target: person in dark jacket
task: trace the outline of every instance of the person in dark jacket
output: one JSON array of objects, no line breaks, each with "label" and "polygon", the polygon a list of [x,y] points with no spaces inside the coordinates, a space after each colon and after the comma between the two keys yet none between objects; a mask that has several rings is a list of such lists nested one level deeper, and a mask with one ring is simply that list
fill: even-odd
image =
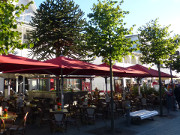
[{"label": "person in dark jacket", "polygon": [[179,84],[175,87],[174,92],[174,94],[179,107],[180,110],[180,84]]}]

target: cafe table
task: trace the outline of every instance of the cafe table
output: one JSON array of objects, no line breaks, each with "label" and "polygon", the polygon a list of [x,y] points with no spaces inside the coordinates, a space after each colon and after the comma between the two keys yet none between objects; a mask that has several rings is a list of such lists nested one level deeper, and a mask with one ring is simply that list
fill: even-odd
[{"label": "cafe table", "polygon": [[83,105],[79,105],[80,108],[83,109],[92,108],[96,109],[96,106],[94,105],[85,105],[87,106]]},{"label": "cafe table", "polygon": [[11,112],[8,112],[8,115],[6,117],[2,115],[1,117],[0,115],[0,119],[7,120],[13,120],[17,118],[18,117],[15,113]]},{"label": "cafe table", "polygon": [[0,116],[0,120],[1,119],[5,121],[5,127],[6,129],[10,128],[18,116],[17,114],[16,116],[16,114],[12,112],[8,112],[8,115],[6,116],[2,116],[4,115]]}]

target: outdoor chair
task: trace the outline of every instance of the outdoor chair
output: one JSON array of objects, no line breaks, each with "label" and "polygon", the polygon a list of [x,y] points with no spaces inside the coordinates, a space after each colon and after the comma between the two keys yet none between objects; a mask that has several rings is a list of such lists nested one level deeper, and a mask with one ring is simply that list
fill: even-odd
[{"label": "outdoor chair", "polygon": [[[117,106],[115,102],[113,102],[113,108],[112,106],[113,110],[112,108],[113,111],[112,114],[113,112],[116,117],[118,114],[117,110]],[[109,107],[108,109],[110,116],[111,114],[111,103],[109,103]]]},{"label": "outdoor chair", "polygon": [[118,115],[123,116],[124,114],[124,110],[122,106],[122,102],[118,101],[117,103],[116,101],[116,111]]},{"label": "outdoor chair", "polygon": [[[123,114],[127,113],[126,112],[126,107],[132,104],[131,103],[129,100],[125,100],[123,101],[122,102],[123,113],[124,112]],[[130,111],[132,108],[131,106]]]},{"label": "outdoor chair", "polygon": [[9,107],[9,103],[7,101],[3,101],[2,100],[1,105],[3,108],[4,110],[5,107]]},{"label": "outdoor chair", "polygon": [[14,112],[18,111],[17,110],[16,100],[10,100],[9,102],[9,106],[8,110]]},{"label": "outdoor chair", "polygon": [[50,117],[50,112],[46,113],[47,112],[44,112],[42,108],[38,108],[38,112],[37,116],[39,119],[39,127],[41,124],[45,124],[49,123]]},{"label": "outdoor chair", "polygon": [[160,100],[159,97],[155,97],[153,101],[153,105],[154,109],[155,109],[159,108],[160,104]]},{"label": "outdoor chair", "polygon": [[24,117],[20,122],[21,123],[17,124],[11,125],[13,126],[9,128],[10,134],[10,135],[14,135],[19,134],[24,135],[25,134],[25,130],[27,118],[29,112],[26,112],[25,116]]},{"label": "outdoor chair", "polygon": [[71,116],[72,117],[79,121],[84,122],[85,121],[86,113],[84,110],[85,109],[81,107],[77,105],[78,106],[73,105],[72,108],[71,112],[72,111],[73,112]]},{"label": "outdoor chair", "polygon": [[33,123],[31,122],[35,119],[33,119],[33,114],[32,110],[30,106],[24,106],[23,109],[23,113],[18,115],[22,116],[20,117],[24,116],[28,111],[28,115],[27,122],[29,123]]},{"label": "outdoor chair", "polygon": [[71,115],[67,115],[69,116],[66,116],[66,121],[65,119],[66,127],[72,126],[77,128],[77,130],[80,130],[79,126],[80,128],[79,122],[80,124],[80,122],[78,117],[75,117]]},{"label": "outdoor chair", "polygon": [[86,109],[86,121],[88,124],[96,122],[95,121],[95,108],[89,107]]},{"label": "outdoor chair", "polygon": [[100,104],[99,106],[98,104],[96,111],[95,110],[95,115],[97,119],[101,119],[105,120],[106,112],[106,104],[104,105],[105,104]]},{"label": "outdoor chair", "polygon": [[50,125],[50,130],[51,132],[60,131],[64,132],[65,129],[66,131],[66,129],[65,114],[63,113],[54,113],[54,119],[51,120]]},{"label": "outdoor chair", "polygon": [[150,110],[154,110],[153,100],[155,100],[153,98],[149,97],[147,99],[147,106],[149,109]]},{"label": "outdoor chair", "polygon": [[3,119],[0,119],[0,135],[5,135],[7,131],[7,129],[5,129],[5,123]]},{"label": "outdoor chair", "polygon": [[147,102],[146,98],[142,98],[141,101],[141,105],[142,109],[147,109]]}]

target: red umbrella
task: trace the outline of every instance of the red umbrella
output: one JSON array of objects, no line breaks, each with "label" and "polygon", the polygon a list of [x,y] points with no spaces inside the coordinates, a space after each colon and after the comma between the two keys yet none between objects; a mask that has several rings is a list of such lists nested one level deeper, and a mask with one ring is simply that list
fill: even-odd
[{"label": "red umbrella", "polygon": [[[137,64],[136,65],[128,67],[129,68],[126,68],[131,70],[132,69],[145,72],[149,74],[148,78],[149,77],[159,77],[158,71],[153,69],[150,69],[141,65]],[[161,73],[161,77],[165,77],[170,78],[171,76],[172,75],[162,72]],[[146,75],[145,77],[147,77]]]},{"label": "red umbrella", "polygon": [[[63,71],[63,75],[104,75],[109,75],[110,68],[104,66],[104,67],[93,64],[78,60],[67,58],[63,56],[62,56],[49,60],[45,61],[45,63],[49,63],[53,64],[58,65],[58,67],[46,68],[33,68],[29,69],[19,70],[8,71],[9,74],[9,72],[14,73],[34,73],[47,74],[61,75],[61,68]],[[118,73],[126,73],[124,72],[126,71],[122,70],[113,69],[113,72]]]},{"label": "red umbrella", "polygon": [[[103,67],[89,63],[83,61],[77,60],[72,59],[64,57],[65,56],[61,56],[50,60],[45,61],[45,63],[50,63],[58,65],[58,67],[54,68],[39,68],[19,70],[13,71],[9,71],[12,73],[33,73],[48,74],[46,73],[57,75],[61,75],[62,79],[63,81],[63,77],[62,75],[104,75],[108,74],[109,75],[110,68],[108,67]],[[61,97],[62,107],[64,104],[63,97],[63,84],[61,80]],[[116,69],[113,69],[113,72],[124,73],[125,73],[125,71],[121,71]],[[60,93],[59,96],[60,98]]]},{"label": "red umbrella", "polygon": [[3,72],[3,71],[16,70],[26,69],[35,68],[40,68],[44,67],[43,68],[58,67],[57,65],[49,63],[46,63],[35,60],[22,57],[13,55],[11,54],[7,55],[0,55],[0,71]]},{"label": "red umbrella", "polygon": [[[115,70],[116,68],[116,70],[125,71],[124,75],[123,73],[119,74],[120,73],[116,72],[113,74],[114,76],[125,77],[147,77],[149,74],[147,72],[139,70],[133,69],[129,69],[122,67],[114,65],[111,67]],[[109,67],[109,65],[105,63],[101,64],[100,66],[104,67],[102,66]]]}]

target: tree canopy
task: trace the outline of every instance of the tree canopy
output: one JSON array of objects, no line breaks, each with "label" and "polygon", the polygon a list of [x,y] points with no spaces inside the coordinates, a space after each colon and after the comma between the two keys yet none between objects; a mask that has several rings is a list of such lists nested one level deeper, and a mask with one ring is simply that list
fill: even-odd
[{"label": "tree canopy", "polygon": [[126,35],[128,35],[132,34],[133,27],[129,28],[131,29],[125,28],[126,23],[122,22],[125,17],[129,12],[127,11],[123,11],[120,7],[123,2],[123,1],[119,2],[110,0],[103,0],[105,1],[98,0],[98,1],[97,5],[93,3],[92,13],[88,14],[89,20],[86,30],[87,32],[87,37],[86,42],[87,40],[87,46],[92,53],[90,54],[93,56],[102,56],[105,61],[108,61],[110,57],[113,61],[121,61],[123,57],[129,54],[133,51],[132,46],[134,42],[129,38],[126,38]]},{"label": "tree canopy", "polygon": [[172,70],[174,70],[178,72],[180,72],[180,55],[179,51],[176,51],[176,54],[172,55],[171,60],[172,60],[171,63],[166,64],[167,67],[171,66]]},{"label": "tree canopy", "polygon": [[21,49],[26,48],[26,44],[22,44],[21,41],[21,33],[16,30],[17,28],[18,23],[21,24],[21,23],[16,21],[16,17],[19,17],[21,13],[25,11],[25,9],[28,9],[29,5],[33,3],[31,2],[26,5],[23,5],[23,4],[20,6],[15,5],[14,2],[18,2],[18,0],[1,0],[0,3],[0,54],[6,54],[11,52],[13,53],[15,49]]},{"label": "tree canopy", "polygon": [[177,43],[176,42],[177,36],[171,37],[170,36],[171,32],[169,32],[169,27],[171,26],[163,26],[163,27],[159,24],[158,23],[158,19],[154,19],[156,20],[152,20],[145,25],[139,28],[140,34],[139,33],[139,38],[140,44],[138,45],[138,49],[139,47],[141,54],[142,52],[141,61],[142,63],[153,64],[161,64],[166,63],[170,60],[169,58],[175,53],[178,48],[179,44]]},{"label": "tree canopy", "polygon": [[39,59],[43,60],[45,59],[49,59],[53,57],[57,57],[61,55],[67,56],[73,58],[82,58],[86,56],[87,54],[86,50],[82,48],[84,39],[83,30],[84,32],[85,19],[82,18],[84,14],[77,4],[74,3],[73,0],[46,0],[46,1],[42,3],[32,19],[31,25],[36,28],[35,30],[30,32],[29,34],[30,38],[29,37],[29,42],[34,44],[34,46],[31,50],[31,55],[35,56]]}]

